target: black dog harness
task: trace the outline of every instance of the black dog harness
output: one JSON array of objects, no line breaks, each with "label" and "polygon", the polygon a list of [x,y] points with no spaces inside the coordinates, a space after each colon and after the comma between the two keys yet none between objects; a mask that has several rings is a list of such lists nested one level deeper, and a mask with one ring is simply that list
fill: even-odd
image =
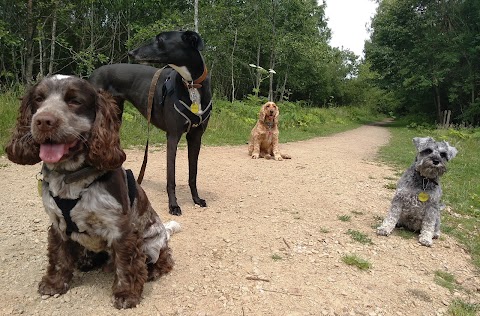
[{"label": "black dog harness", "polygon": [[[72,219],[70,213],[72,209],[73,209],[81,198],[81,196],[75,199],[64,199],[57,196],[53,196],[50,191],[50,194],[54,200],[58,208],[62,211],[62,215],[66,223],[66,232],[67,236],[70,236],[72,232],[79,232],[78,227]],[[132,208],[135,197],[137,193],[136,182],[133,173],[130,169],[125,170],[126,174],[128,191],[128,195],[130,200],[130,206]],[[103,175],[90,184],[90,185],[97,181],[103,181],[107,177],[108,173]]]},{"label": "black dog harness", "polygon": [[188,133],[192,127],[195,128],[201,125],[204,121],[208,119],[210,115],[212,107],[212,99],[208,104],[201,114],[197,114],[192,112],[191,107],[192,102],[188,105],[178,98],[175,88],[176,76],[179,74],[175,71],[173,71],[171,76],[168,77],[164,83],[162,93],[162,100],[161,105],[164,105],[165,100],[167,96],[171,97],[173,101],[175,110],[186,119],[186,123],[188,124],[187,130],[186,132]]}]

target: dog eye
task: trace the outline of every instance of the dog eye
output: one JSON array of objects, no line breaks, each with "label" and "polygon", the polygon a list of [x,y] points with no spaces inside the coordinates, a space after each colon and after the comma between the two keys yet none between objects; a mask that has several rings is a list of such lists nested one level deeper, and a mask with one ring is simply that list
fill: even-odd
[{"label": "dog eye", "polygon": [[69,99],[71,100],[67,100],[68,105],[72,106],[77,107],[82,105],[82,102],[80,100],[76,99]]},{"label": "dog eye", "polygon": [[445,152],[441,152],[440,155],[442,158],[447,159],[447,154]]},{"label": "dog eye", "polygon": [[423,150],[421,153],[425,155],[428,155],[432,153],[433,152],[432,149],[426,148],[428,149]]},{"label": "dog eye", "polygon": [[36,96],[34,99],[34,100],[36,103],[40,103],[44,101],[45,99],[44,97],[39,95],[40,96]]}]

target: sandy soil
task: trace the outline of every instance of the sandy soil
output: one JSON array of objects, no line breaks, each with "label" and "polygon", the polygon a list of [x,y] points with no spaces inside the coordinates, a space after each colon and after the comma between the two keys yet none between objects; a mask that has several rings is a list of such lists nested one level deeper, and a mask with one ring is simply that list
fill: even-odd
[{"label": "sandy soil", "polygon": [[[470,261],[470,257],[454,239],[444,235],[430,248],[419,245],[416,239],[404,239],[396,233],[389,237],[377,237],[374,228],[387,212],[393,192],[384,186],[397,180],[399,174],[376,160],[377,149],[389,141],[388,129],[378,126],[364,126],[357,129],[327,137],[281,145],[281,150],[293,156],[292,161],[250,160],[246,146],[202,148],[198,181],[200,196],[207,200],[208,208],[194,207],[187,184],[187,157],[185,149],[179,150],[177,158],[177,196],[184,215],[175,218],[167,213],[165,149],[159,148],[151,153],[143,185],[153,205],[164,221],[176,219],[184,230],[173,236],[170,244],[177,264],[171,274],[145,286],[143,300],[137,308],[118,312],[111,304],[112,274],[99,271],[76,273],[70,291],[60,297],[42,298],[37,292],[37,285],[46,268],[46,232],[49,222],[37,192],[36,175],[41,166],[17,166],[0,157],[1,188],[0,206],[0,315],[18,314],[33,315],[326,315],[446,315],[450,303],[457,298],[467,302],[480,302],[480,278]],[[438,270],[450,272],[456,277],[460,289],[452,292],[434,282],[434,273]],[[354,254],[370,262],[373,268],[363,271],[342,262],[342,256]],[[126,166],[137,174],[143,157],[143,150],[128,150]],[[346,233],[349,229],[366,233],[373,243],[365,245],[355,241]],[[338,220],[341,215],[351,216],[350,222]]]}]

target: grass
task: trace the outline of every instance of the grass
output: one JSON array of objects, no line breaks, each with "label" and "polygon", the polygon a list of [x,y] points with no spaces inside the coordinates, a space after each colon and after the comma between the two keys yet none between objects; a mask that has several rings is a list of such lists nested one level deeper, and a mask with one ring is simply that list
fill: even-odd
[{"label": "grass", "polygon": [[451,293],[456,287],[456,283],[454,275],[450,273],[445,271],[438,270],[434,272],[435,275],[434,279],[435,283],[443,287],[448,289]]},{"label": "grass", "polygon": [[450,211],[443,211],[441,231],[455,237],[471,254],[473,263],[480,268],[480,235],[478,231],[480,224],[480,179],[477,174],[480,169],[480,157],[479,153],[480,143],[480,129],[467,128],[449,129],[437,129],[433,127],[423,126],[413,128],[403,121],[399,121],[392,124],[389,128],[392,135],[389,144],[380,150],[380,156],[382,160],[398,169],[400,174],[413,163],[416,153],[412,141],[412,137],[423,137],[430,136],[437,140],[445,140],[458,149],[459,153],[448,165],[448,171],[441,179],[443,194],[443,202],[450,207]]},{"label": "grass", "polygon": [[347,232],[347,234],[351,236],[352,239],[363,244],[373,244],[372,240],[365,234],[361,232],[354,230],[349,229]]},{"label": "grass", "polygon": [[337,218],[341,221],[345,222],[349,222],[351,220],[351,216],[349,215],[339,215]]},{"label": "grass", "polygon": [[276,254],[274,254],[270,257],[275,261],[278,261],[283,259],[280,255]]},{"label": "grass", "polygon": [[402,229],[397,229],[395,230],[395,234],[399,236],[404,239],[412,239],[417,237],[418,235],[419,234],[405,229],[400,228]]},{"label": "grass", "polygon": [[356,255],[345,255],[342,257],[342,261],[346,264],[352,266],[354,266],[361,270],[368,270],[373,266],[368,261],[361,258]]},{"label": "grass", "polygon": [[478,315],[478,312],[480,312],[480,304],[472,304],[464,302],[458,299],[455,299],[450,305],[448,310],[448,314],[454,316],[473,316]]}]

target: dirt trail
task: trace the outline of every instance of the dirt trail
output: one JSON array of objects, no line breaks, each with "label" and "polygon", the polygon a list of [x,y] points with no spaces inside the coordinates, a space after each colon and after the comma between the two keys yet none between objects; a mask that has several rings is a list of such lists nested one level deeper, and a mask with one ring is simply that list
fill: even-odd
[{"label": "dirt trail", "polygon": [[[283,315],[446,315],[449,303],[458,298],[468,302],[480,302],[480,279],[470,261],[470,257],[454,239],[444,235],[430,248],[419,245],[415,239],[404,239],[396,233],[389,237],[377,237],[373,228],[386,213],[394,191],[385,188],[386,184],[393,183],[398,176],[392,169],[375,161],[378,148],[389,141],[388,129],[378,126],[364,126],[357,129],[327,137],[280,145],[280,150],[293,156],[292,161],[250,160],[246,146],[203,147],[201,152],[198,185],[201,197],[207,200],[208,208],[193,207],[187,183],[187,154],[185,149],[179,150],[177,157],[177,197],[185,215],[173,218],[167,210],[165,149],[160,148],[151,153],[143,185],[153,205],[164,221],[175,219],[182,225],[183,231],[173,236],[171,242],[176,262],[175,270],[167,276],[145,286],[143,302],[134,310],[116,311],[110,302],[113,274],[98,271],[76,274],[70,291],[62,296],[43,299],[37,293],[37,284],[46,268],[46,234],[48,219],[37,193],[35,175],[41,169],[39,165],[29,167],[14,165],[4,158],[0,159],[0,182],[4,192],[0,196],[0,291],[1,302],[0,315],[20,314],[31,315]],[[454,274],[463,289],[452,292],[434,283],[434,273],[437,269]],[[354,254],[370,262],[373,266],[368,272],[342,263],[342,256]],[[142,150],[128,150],[126,166],[138,174],[143,154]],[[373,243],[365,245],[355,241],[346,233],[349,229],[366,233]],[[350,215],[350,221],[338,220],[341,215]]]}]

